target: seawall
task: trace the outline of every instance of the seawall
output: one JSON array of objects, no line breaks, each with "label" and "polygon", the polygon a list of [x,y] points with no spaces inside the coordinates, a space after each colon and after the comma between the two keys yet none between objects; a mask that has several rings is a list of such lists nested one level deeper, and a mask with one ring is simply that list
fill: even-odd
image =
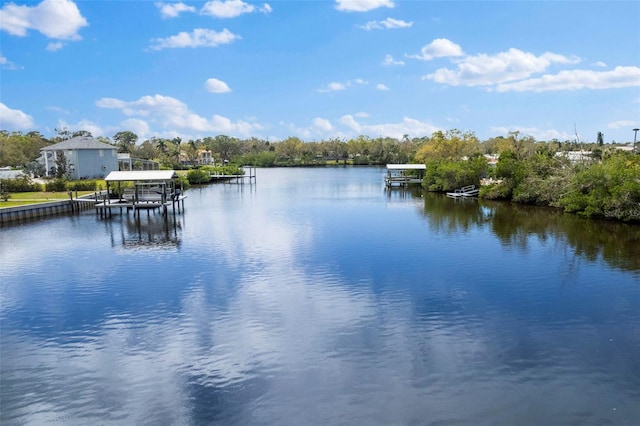
[{"label": "seawall", "polygon": [[95,203],[93,195],[92,198],[83,198],[71,200],[60,200],[20,206],[0,208],[0,224],[5,224],[14,222],[31,220],[39,218],[58,215],[78,212],[80,211],[94,209]]}]

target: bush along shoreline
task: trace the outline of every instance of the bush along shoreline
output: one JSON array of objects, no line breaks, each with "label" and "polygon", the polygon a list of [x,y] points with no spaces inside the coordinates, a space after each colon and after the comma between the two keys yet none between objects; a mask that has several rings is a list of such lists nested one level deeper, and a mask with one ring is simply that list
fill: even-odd
[{"label": "bush along shoreline", "polygon": [[427,170],[422,187],[430,191],[445,192],[470,184],[478,185],[486,181],[480,188],[479,198],[495,200],[503,200],[526,204],[554,207],[589,218],[613,220],[635,223],[640,223],[640,156],[632,153],[617,152],[587,161],[571,162],[567,158],[546,152],[537,153],[525,158],[519,157],[516,152],[508,150],[502,152],[495,167],[491,167],[483,156],[478,156],[458,161],[449,160],[427,161]]}]

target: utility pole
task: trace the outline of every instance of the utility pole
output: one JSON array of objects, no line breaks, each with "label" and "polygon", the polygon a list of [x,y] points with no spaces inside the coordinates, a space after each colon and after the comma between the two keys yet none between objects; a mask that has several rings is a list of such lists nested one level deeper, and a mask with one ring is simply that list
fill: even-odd
[{"label": "utility pole", "polygon": [[634,133],[633,151],[634,154],[637,153],[636,146],[636,141],[637,133],[640,129],[636,128],[633,129]]}]

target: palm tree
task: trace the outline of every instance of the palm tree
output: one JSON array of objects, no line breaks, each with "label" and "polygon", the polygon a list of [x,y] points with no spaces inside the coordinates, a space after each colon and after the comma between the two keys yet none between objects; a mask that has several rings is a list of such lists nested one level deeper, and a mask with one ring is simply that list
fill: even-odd
[{"label": "palm tree", "polygon": [[156,142],[156,146],[161,152],[161,153],[165,154],[167,150],[167,143],[165,139],[161,138],[159,138]]}]

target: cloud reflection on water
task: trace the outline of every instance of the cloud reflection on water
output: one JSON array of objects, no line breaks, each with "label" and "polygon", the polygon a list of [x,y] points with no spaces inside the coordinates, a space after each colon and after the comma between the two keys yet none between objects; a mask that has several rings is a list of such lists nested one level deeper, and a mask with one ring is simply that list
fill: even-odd
[{"label": "cloud reflection on water", "polygon": [[[352,216],[357,209],[348,205],[333,206],[340,193],[333,189],[317,200],[308,194],[304,206],[290,205],[268,191],[228,196],[213,188],[210,195],[225,200],[225,214],[215,211],[188,216],[181,231],[182,243],[178,252],[119,251],[109,256],[111,231],[89,243],[73,235],[63,247],[77,254],[98,246],[97,262],[81,262],[70,276],[53,267],[44,250],[39,254],[54,272],[48,280],[39,273],[31,290],[18,273],[26,264],[17,257],[13,269],[1,272],[3,277],[14,277],[23,288],[9,292],[2,304],[2,317],[17,327],[2,330],[2,419],[10,422],[84,424],[94,422],[118,424],[416,424],[459,423],[496,424],[589,423],[621,423],[638,418],[638,373],[627,350],[640,347],[612,322],[614,312],[626,313],[625,325],[639,325],[631,301],[612,312],[603,307],[558,309],[564,300],[547,281],[553,273],[520,279],[509,286],[513,271],[465,271],[465,261],[438,271],[433,259],[467,241],[466,232],[486,231],[486,227],[469,226],[451,242],[435,238],[424,243],[430,250],[416,251],[402,243],[420,241],[425,224],[408,221],[412,211],[394,212],[392,218],[409,224],[362,236],[369,248],[356,256],[365,267],[347,269],[348,257],[358,246],[348,235],[342,239],[326,237],[370,220],[383,224],[386,209],[369,208],[372,219]],[[43,314],[38,306],[29,307],[34,291],[51,291],[53,303],[45,319],[70,323],[45,330],[27,329],[12,316],[20,306],[22,316]],[[95,316],[85,312],[69,319],[64,297],[83,297],[74,301],[100,308]],[[335,213],[327,223],[315,213],[329,202]],[[114,280],[144,266],[146,270],[137,281]],[[590,304],[600,296],[578,292],[574,303]],[[395,263],[383,251],[391,248],[412,263]],[[499,242],[490,241],[485,250],[504,256]],[[96,274],[95,269],[101,261],[114,273]],[[433,268],[428,277],[422,277],[424,263]],[[335,251],[318,255],[322,243]],[[394,266],[380,265],[386,258]]]}]

